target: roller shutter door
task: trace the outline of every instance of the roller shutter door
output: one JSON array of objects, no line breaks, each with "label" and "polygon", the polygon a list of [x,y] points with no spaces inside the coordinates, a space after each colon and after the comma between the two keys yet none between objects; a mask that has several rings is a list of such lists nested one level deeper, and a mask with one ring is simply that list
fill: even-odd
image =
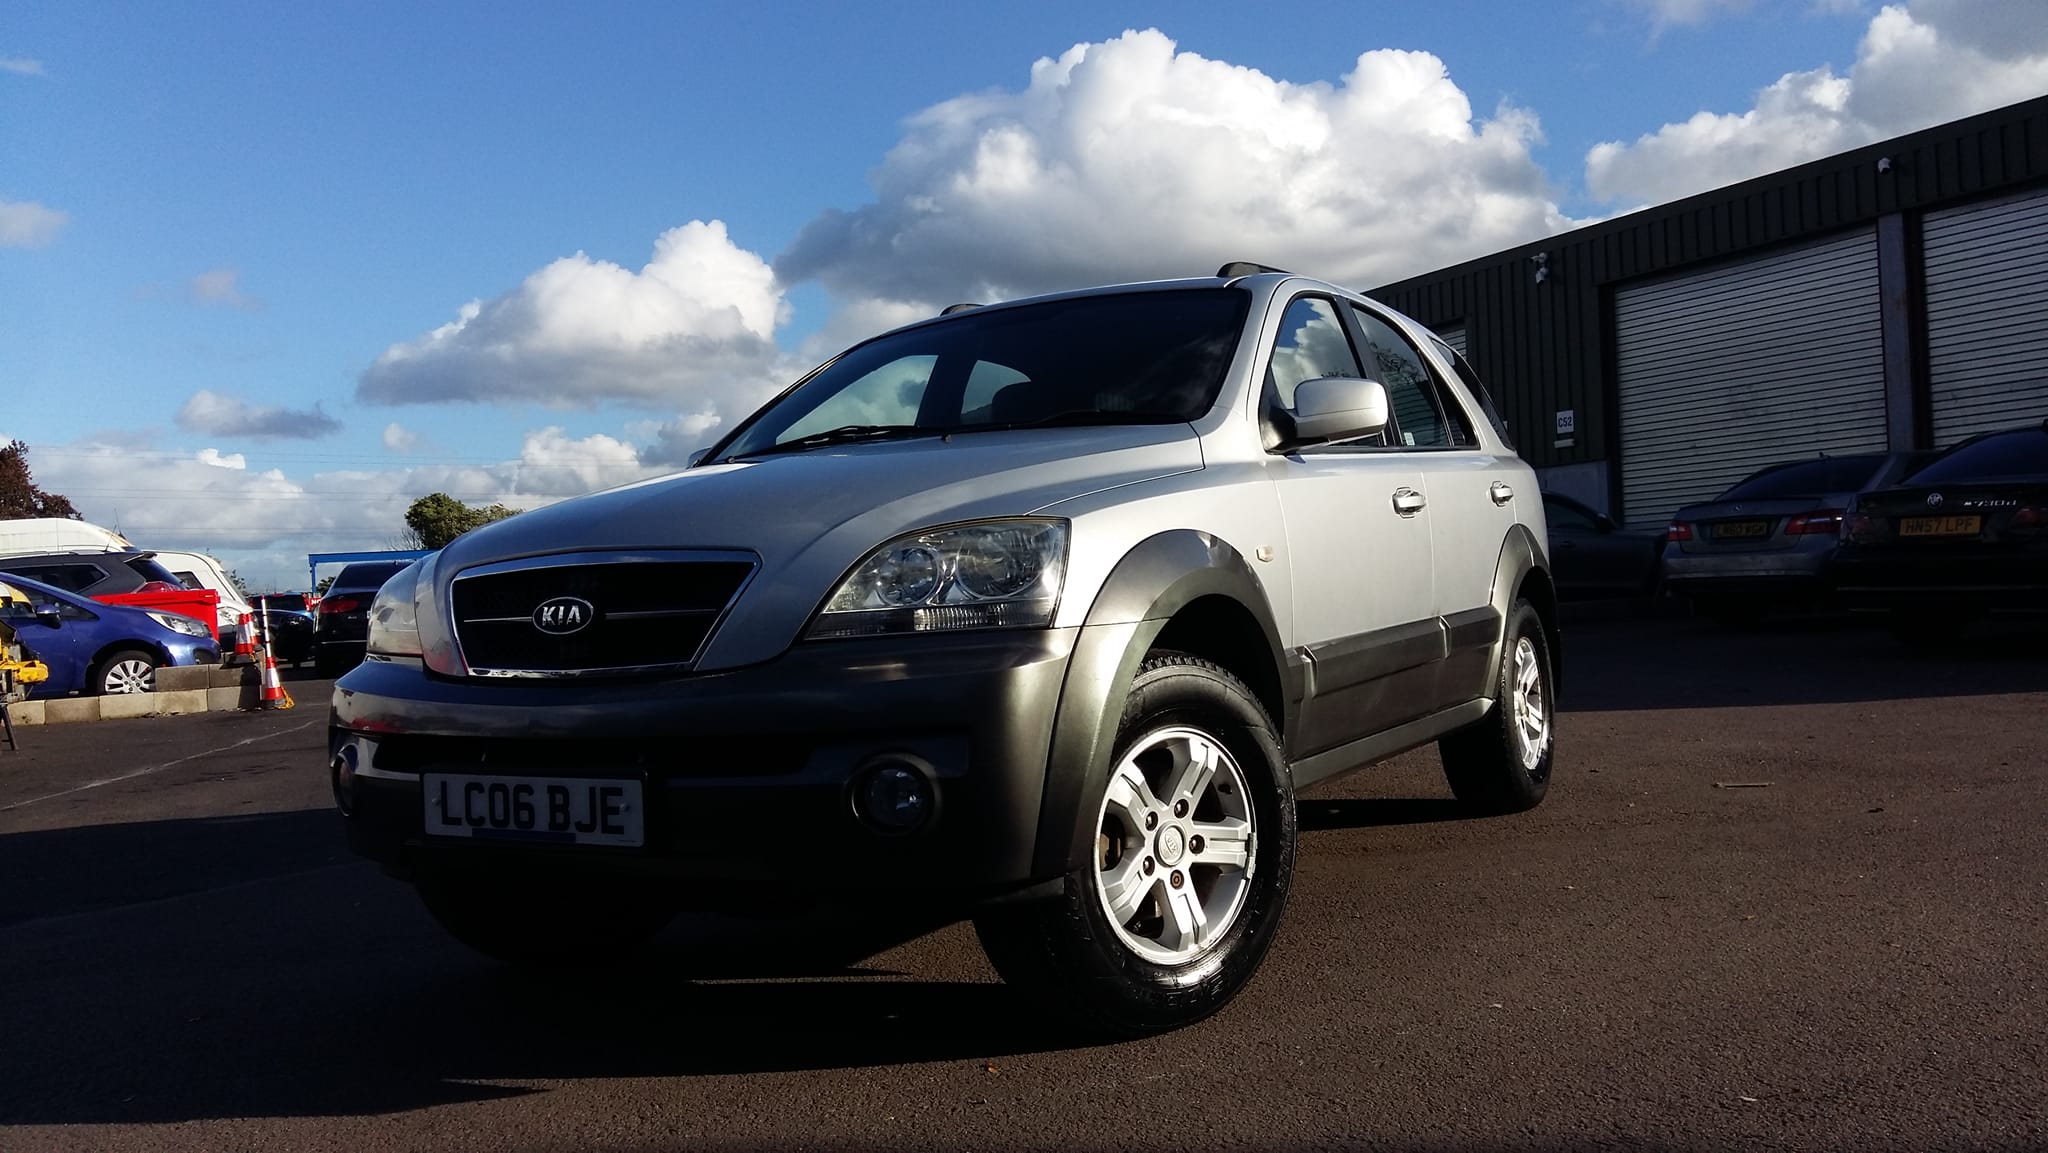
[{"label": "roller shutter door", "polygon": [[1435,332],[1441,339],[1461,356],[1468,356],[1466,345],[1466,331],[1464,325],[1457,325],[1439,329]]},{"label": "roller shutter door", "polygon": [[2020,198],[1927,214],[1922,224],[1932,429],[1937,448],[1978,433],[2048,419],[2048,192]]},{"label": "roller shutter door", "polygon": [[1633,527],[1655,527],[1686,503],[1706,500],[1765,464],[1820,455],[1883,450],[1887,447],[1880,306],[1875,233],[1866,231],[1798,250],[1617,290],[1615,299],[1620,431],[1625,521]]}]

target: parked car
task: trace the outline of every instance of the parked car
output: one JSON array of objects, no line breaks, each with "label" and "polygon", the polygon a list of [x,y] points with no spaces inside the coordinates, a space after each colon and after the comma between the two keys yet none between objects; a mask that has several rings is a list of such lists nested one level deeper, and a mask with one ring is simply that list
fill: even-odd
[{"label": "parked car", "polygon": [[201,553],[158,549],[153,552],[155,560],[171,572],[186,589],[213,591],[219,599],[217,609],[217,632],[224,648],[231,648],[236,642],[241,615],[251,611],[251,606],[224,566],[214,557]]},{"label": "parked car", "polygon": [[368,618],[374,596],[387,580],[405,568],[409,561],[354,562],[343,568],[316,607],[316,620],[312,649],[316,671],[324,678],[339,675],[363,660],[368,629]]},{"label": "parked car", "polygon": [[1842,517],[1858,493],[1896,483],[1935,455],[1931,452],[1892,452],[1835,456],[1780,463],[1759,470],[1708,502],[1686,506],[1673,515],[1663,550],[1663,577],[1668,591],[1691,598],[1697,610],[1729,624],[1750,622],[1772,611],[1825,606],[1830,594],[1829,567],[1837,548]]},{"label": "parked car", "polygon": [[[469,532],[386,582],[370,614],[367,659],[335,686],[329,770],[353,847],[413,880],[432,915],[471,947],[516,962],[596,961],[633,948],[690,902],[739,901],[767,916],[862,905],[921,929],[969,916],[1000,975],[1091,1030],[1124,1035],[1173,1028],[1214,1012],[1250,978],[1278,929],[1296,854],[1295,790],[1434,741],[1454,794],[1475,813],[1525,810],[1543,798],[1553,759],[1555,608],[1538,487],[1468,365],[1426,329],[1348,290],[1274,271],[1229,265],[1213,278],[1107,288],[958,310],[864,341],[789,388],[677,475],[537,509]],[[819,951],[873,947],[809,932]]]},{"label": "parked car", "polygon": [[257,594],[251,598],[251,610],[260,629],[267,622],[275,659],[297,666],[313,658],[317,622],[308,597],[300,593]]},{"label": "parked car", "polygon": [[0,606],[21,642],[50,668],[49,680],[33,688],[33,696],[45,698],[73,694],[120,694],[152,691],[158,667],[218,664],[219,651],[205,625],[177,613],[105,604],[10,571],[0,561],[0,578],[30,599],[26,605],[14,598],[0,598]]},{"label": "parked car", "polygon": [[91,598],[101,596],[182,589],[187,586],[157,560],[154,553],[137,550],[111,551],[29,553],[0,556],[0,566],[17,575]]},{"label": "parked car", "polygon": [[1546,492],[1543,496],[1554,579],[1560,596],[1566,599],[1649,596],[1657,592],[1664,533],[1624,529],[1606,515],[1581,502],[1561,494]]},{"label": "parked car", "polygon": [[1853,611],[1887,614],[1900,639],[1917,644],[1947,639],[1976,619],[1991,614],[2048,614],[2048,422],[1977,436],[1957,444],[1912,475],[1903,485],[1861,495],[1843,525],[1841,550],[1835,562],[1836,583],[1845,606]]}]

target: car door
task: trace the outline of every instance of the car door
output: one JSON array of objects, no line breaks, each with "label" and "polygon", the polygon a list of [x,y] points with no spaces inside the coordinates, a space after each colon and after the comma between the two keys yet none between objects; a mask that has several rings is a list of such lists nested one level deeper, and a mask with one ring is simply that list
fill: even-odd
[{"label": "car door", "polygon": [[1623,559],[1610,541],[1611,532],[1604,531],[1594,511],[1569,499],[1547,494],[1543,498],[1551,550],[1552,574],[1561,596],[1572,596],[1607,591],[1622,584],[1619,571]]},{"label": "car door", "polygon": [[[1388,447],[1377,435],[1368,442],[1274,449],[1267,458],[1282,514],[1289,556],[1298,657],[1308,664],[1310,684],[1293,753],[1303,755],[1329,749],[1428,712],[1435,665],[1444,652],[1433,604],[1434,560],[1422,468],[1413,454]],[[1306,294],[1288,302],[1268,358],[1262,402],[1268,427],[1286,426],[1296,385],[1313,377],[1362,375],[1350,331],[1331,298]]]},{"label": "car door", "polygon": [[[89,611],[66,602],[52,602],[39,598],[30,590],[25,589],[34,605],[11,603],[6,607],[9,625],[15,629],[18,642],[29,650],[50,669],[49,681],[33,687],[33,696],[40,698],[62,696],[81,687],[90,672],[89,666],[95,646],[88,630],[97,617]],[[53,604],[59,611],[59,619],[53,626],[35,616],[35,609]]]},{"label": "car door", "polygon": [[1501,634],[1502,617],[1492,604],[1493,583],[1502,548],[1516,520],[1516,501],[1539,499],[1525,467],[1505,446],[1490,448],[1479,435],[1474,411],[1403,325],[1369,307],[1353,305],[1350,314],[1372,356],[1369,371],[1387,387],[1393,422],[1390,437],[1418,463],[1429,493],[1429,524],[1435,560],[1432,609],[1443,623],[1447,656],[1440,668],[1433,708],[1444,708],[1488,694],[1492,649]]}]

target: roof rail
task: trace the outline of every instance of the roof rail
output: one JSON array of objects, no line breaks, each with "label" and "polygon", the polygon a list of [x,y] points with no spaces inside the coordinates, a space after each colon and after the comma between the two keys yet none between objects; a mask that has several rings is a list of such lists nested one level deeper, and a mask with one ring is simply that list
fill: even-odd
[{"label": "roof rail", "polygon": [[942,309],[939,315],[945,316],[982,307],[980,303],[970,302],[962,302],[949,305]]},{"label": "roof rail", "polygon": [[1233,278],[1262,273],[1278,273],[1285,274],[1287,270],[1247,261],[1233,261],[1222,265],[1215,275],[1220,278]]}]

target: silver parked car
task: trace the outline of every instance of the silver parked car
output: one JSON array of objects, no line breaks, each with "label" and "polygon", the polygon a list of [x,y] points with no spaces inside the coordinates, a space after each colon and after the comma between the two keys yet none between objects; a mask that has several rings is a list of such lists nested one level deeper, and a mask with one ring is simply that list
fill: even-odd
[{"label": "silver parked car", "polygon": [[1708,502],[1682,507],[1672,518],[1663,552],[1663,575],[1669,592],[1690,597],[1698,610],[1728,624],[1750,622],[1772,611],[1818,607],[1827,601],[1830,562],[1837,551],[1842,520],[1857,494],[1895,484],[1934,456],[1933,452],[1893,452],[1826,457],[1771,465],[1756,472]]},{"label": "silver parked car", "polygon": [[[336,683],[329,768],[353,847],[410,880],[444,928],[484,953],[515,962],[595,961],[638,946],[685,906],[712,904],[777,919],[859,907],[922,928],[969,917],[999,973],[1087,1029],[1125,1035],[1182,1026],[1217,1010],[1247,982],[1277,933],[1296,854],[1295,790],[1425,743],[1438,743],[1452,791],[1476,812],[1510,813],[1539,803],[1551,776],[1557,630],[1541,497],[1469,366],[1425,329],[1345,289],[1272,270],[1227,266],[1212,278],[1130,285],[957,310],[860,343],[787,389],[679,474],[542,508],[468,533],[385,583],[370,612],[366,661]],[[817,949],[874,950],[812,932]]]}]

